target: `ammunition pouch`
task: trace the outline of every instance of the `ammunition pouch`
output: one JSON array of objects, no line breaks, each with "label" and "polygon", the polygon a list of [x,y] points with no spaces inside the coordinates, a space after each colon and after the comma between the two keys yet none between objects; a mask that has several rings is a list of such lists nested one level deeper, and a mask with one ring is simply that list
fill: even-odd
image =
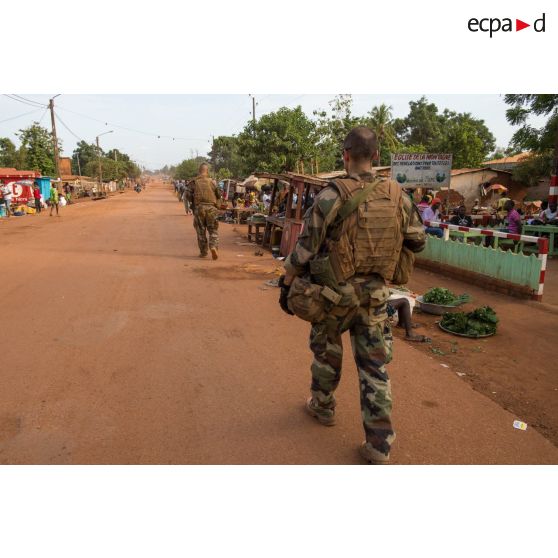
[{"label": "ammunition pouch", "polygon": [[408,248],[403,245],[399,257],[393,276],[392,283],[398,285],[404,285],[408,283],[411,274],[414,267],[415,259],[415,254]]},{"label": "ammunition pouch", "polygon": [[339,285],[337,291],[328,286],[320,285],[312,282],[311,280],[299,277],[295,277],[290,287],[288,298],[288,307],[296,316],[305,321],[316,323],[323,321],[330,315],[341,321],[348,323],[354,316],[359,307],[359,300],[353,286],[349,284]]}]

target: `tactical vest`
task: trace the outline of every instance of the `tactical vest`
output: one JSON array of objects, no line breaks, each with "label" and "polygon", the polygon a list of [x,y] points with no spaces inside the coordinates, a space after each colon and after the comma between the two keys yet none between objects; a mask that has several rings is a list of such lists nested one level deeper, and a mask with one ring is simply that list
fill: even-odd
[{"label": "tactical vest", "polygon": [[200,204],[207,204],[216,205],[217,201],[215,190],[212,179],[208,176],[199,176],[194,179],[193,191],[194,197],[194,205],[196,206]]},{"label": "tactical vest", "polygon": [[[337,275],[346,280],[356,275],[365,275],[378,274],[386,280],[392,281],[399,258],[403,242],[403,231],[402,200],[400,187],[393,181],[381,179],[368,195],[363,203],[343,221],[328,243],[329,254]],[[334,184],[339,192],[343,202],[348,200],[363,187],[364,183],[353,178],[335,180]]]}]

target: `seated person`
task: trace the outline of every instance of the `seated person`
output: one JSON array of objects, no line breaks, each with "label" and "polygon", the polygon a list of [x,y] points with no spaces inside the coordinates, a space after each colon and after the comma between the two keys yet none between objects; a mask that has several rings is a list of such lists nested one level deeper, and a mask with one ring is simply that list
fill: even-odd
[{"label": "seated person", "polygon": [[422,215],[424,210],[430,205],[429,200],[429,196],[425,195],[421,199],[420,203],[417,204],[417,208],[422,217]]},{"label": "seated person", "polygon": [[402,298],[390,300],[387,303],[387,312],[389,317],[398,314],[398,322],[397,327],[405,329],[406,334],[405,339],[414,342],[431,342],[431,339],[423,335],[414,334],[412,330],[417,327],[411,320],[411,315],[410,304],[407,298],[402,297]]},{"label": "seated person", "polygon": [[470,216],[466,216],[466,209],[464,205],[462,205],[457,208],[457,213],[451,218],[450,223],[454,225],[470,227],[473,227],[473,222]]},{"label": "seated person", "polygon": [[507,232],[514,234],[521,234],[521,216],[515,208],[515,203],[513,200],[509,200],[505,203],[504,208],[507,212],[507,227],[502,231]]},{"label": "seated person", "polygon": [[550,202],[544,211],[541,211],[540,217],[543,223],[547,224],[558,219],[558,207],[556,201]]},{"label": "seated person", "polygon": [[[441,205],[441,200],[438,198],[434,198],[430,206],[424,209],[422,216],[423,221],[439,221],[440,217],[439,213],[439,209]],[[443,235],[443,231],[442,228],[434,226],[425,226],[425,231],[427,234],[436,236],[442,239]]]}]

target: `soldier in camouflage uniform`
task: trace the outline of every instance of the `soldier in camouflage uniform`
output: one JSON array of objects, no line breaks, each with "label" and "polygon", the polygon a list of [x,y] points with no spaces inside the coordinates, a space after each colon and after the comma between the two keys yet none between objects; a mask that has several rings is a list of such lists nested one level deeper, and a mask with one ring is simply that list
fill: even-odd
[{"label": "soldier in camouflage uniform", "polygon": [[204,163],[199,168],[199,175],[192,181],[191,196],[193,202],[194,222],[200,253],[200,257],[206,257],[208,254],[208,246],[214,260],[218,259],[218,217],[217,202],[220,198],[220,192],[216,182],[209,177],[208,169],[208,165]]},{"label": "soldier in camouflage uniform", "polygon": [[[308,274],[310,261],[333,245],[344,269],[343,284],[352,285],[358,299],[358,309],[346,315],[338,311],[328,313],[323,320],[312,324],[310,335],[310,347],[313,353],[311,393],[305,409],[322,424],[330,426],[335,422],[335,391],[340,381],[343,350],[341,336],[344,331],[350,331],[352,349],[359,374],[361,411],[366,438],[360,449],[361,454],[369,463],[381,463],[389,460],[390,449],[395,437],[391,421],[392,402],[389,378],[385,366],[392,359],[392,337],[386,309],[389,290],[385,282],[392,279],[403,246],[412,253],[422,250],[426,240],[420,217],[409,198],[395,183],[387,179],[379,180],[372,173],[372,161],[377,151],[377,140],[374,132],[364,127],[359,127],[350,132],[344,143],[343,157],[348,178],[330,184],[317,195],[313,205],[305,215],[303,230],[293,251],[285,261],[286,274],[280,282],[282,288],[280,304],[290,314],[286,299],[294,277]],[[345,202],[372,181],[371,192],[352,214],[341,222],[337,219],[339,211]],[[329,244],[333,237],[337,242]]]}]

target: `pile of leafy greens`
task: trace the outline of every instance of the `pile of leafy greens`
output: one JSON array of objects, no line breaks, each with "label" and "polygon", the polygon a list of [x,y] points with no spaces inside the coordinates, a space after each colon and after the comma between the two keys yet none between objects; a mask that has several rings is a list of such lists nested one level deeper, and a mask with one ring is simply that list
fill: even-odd
[{"label": "pile of leafy greens", "polygon": [[485,305],[467,313],[461,312],[444,314],[440,323],[442,327],[452,332],[466,335],[472,337],[477,337],[496,333],[498,319],[493,309]]},{"label": "pile of leafy greens", "polygon": [[423,297],[423,301],[427,303],[448,306],[456,306],[468,302],[470,298],[469,294],[456,295],[446,288],[435,287],[428,290]]}]

